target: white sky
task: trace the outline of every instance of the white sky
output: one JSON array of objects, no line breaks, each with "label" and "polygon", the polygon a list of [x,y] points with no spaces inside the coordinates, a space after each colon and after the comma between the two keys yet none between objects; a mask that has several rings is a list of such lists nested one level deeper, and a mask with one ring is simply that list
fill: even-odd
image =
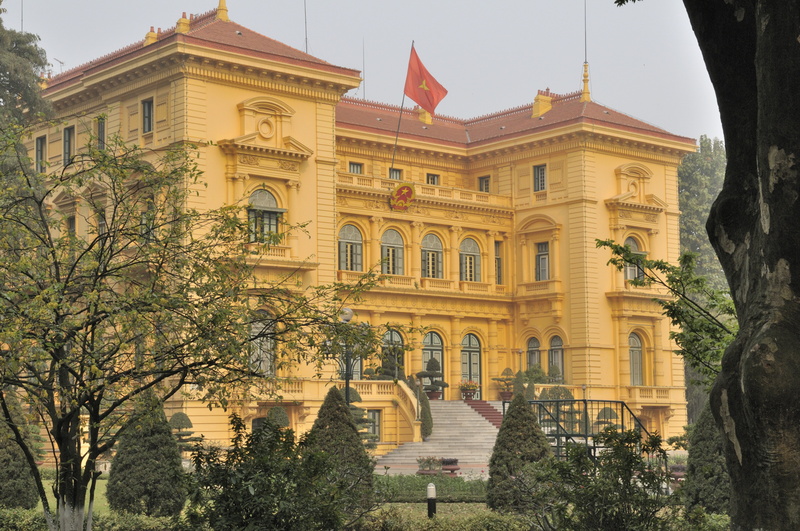
[{"label": "white sky", "polygon": [[[437,108],[437,113],[462,118],[470,118],[533,102],[537,90],[548,88],[559,94],[580,90],[584,52],[584,1],[587,5],[587,31],[592,97],[597,102],[685,137],[722,136],[715,98],[681,0],[649,0],[618,8],[609,0],[458,0],[306,0],[309,53],[334,64],[364,71],[365,85],[351,95],[399,106],[412,39],[425,66],[450,93]],[[63,68],[55,59],[63,60],[65,70],[142,39],[150,27],[172,28],[182,13],[202,13],[217,7],[217,0],[0,0],[7,11],[3,17],[5,26],[38,34],[56,73]],[[237,23],[304,51],[304,0],[227,0],[230,18]]]}]

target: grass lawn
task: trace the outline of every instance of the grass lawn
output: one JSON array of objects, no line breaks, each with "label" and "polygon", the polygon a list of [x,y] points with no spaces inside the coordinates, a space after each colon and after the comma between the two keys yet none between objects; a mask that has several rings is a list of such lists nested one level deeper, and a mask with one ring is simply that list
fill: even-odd
[{"label": "grass lawn", "polygon": [[[107,479],[101,477],[97,482],[94,500],[94,514],[96,515],[100,514],[104,515],[109,513],[108,503],[106,497],[106,493]],[[44,486],[52,512],[56,510],[55,499],[52,490],[53,480],[43,480]],[[37,506],[37,510],[43,511],[41,500]]]}]

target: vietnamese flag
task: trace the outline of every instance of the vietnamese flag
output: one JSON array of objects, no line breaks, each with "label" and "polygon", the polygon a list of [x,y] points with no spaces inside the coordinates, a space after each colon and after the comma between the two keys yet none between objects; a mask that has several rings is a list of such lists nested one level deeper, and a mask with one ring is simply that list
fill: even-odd
[{"label": "vietnamese flag", "polygon": [[413,44],[412,46],[404,92],[404,93],[415,102],[428,112],[433,114],[436,107],[439,103],[447,94],[447,90],[441,85],[436,80],[426,69],[421,62],[415,50]]}]

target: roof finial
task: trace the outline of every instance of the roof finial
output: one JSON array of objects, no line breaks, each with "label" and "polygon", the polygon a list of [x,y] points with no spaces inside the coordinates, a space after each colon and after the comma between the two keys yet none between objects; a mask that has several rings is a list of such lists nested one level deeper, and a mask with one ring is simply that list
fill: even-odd
[{"label": "roof finial", "polygon": [[581,95],[580,102],[592,102],[589,88],[589,76],[588,69],[589,67],[588,62],[584,62],[583,67],[583,86]]},{"label": "roof finial", "polygon": [[190,20],[186,18],[186,14],[184,11],[181,18],[177,22],[175,29],[175,33],[182,34],[186,34],[190,31],[191,25]]},{"label": "roof finial", "polygon": [[216,19],[226,22],[230,20],[228,14],[228,9],[226,5],[226,0],[219,0],[219,4],[217,10]]},{"label": "roof finial", "polygon": [[143,46],[147,46],[147,45],[155,43],[157,41],[158,37],[155,31],[153,26],[151,26],[149,31],[145,36],[145,38]]}]

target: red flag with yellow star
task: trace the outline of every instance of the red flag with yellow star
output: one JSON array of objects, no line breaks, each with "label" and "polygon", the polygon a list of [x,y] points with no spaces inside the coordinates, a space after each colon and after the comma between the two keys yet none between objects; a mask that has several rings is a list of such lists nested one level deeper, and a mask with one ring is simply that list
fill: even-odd
[{"label": "red flag with yellow star", "polygon": [[447,95],[447,90],[441,85],[436,80],[426,69],[421,62],[412,44],[412,46],[404,92],[404,93],[415,102],[432,115],[438,103]]}]

